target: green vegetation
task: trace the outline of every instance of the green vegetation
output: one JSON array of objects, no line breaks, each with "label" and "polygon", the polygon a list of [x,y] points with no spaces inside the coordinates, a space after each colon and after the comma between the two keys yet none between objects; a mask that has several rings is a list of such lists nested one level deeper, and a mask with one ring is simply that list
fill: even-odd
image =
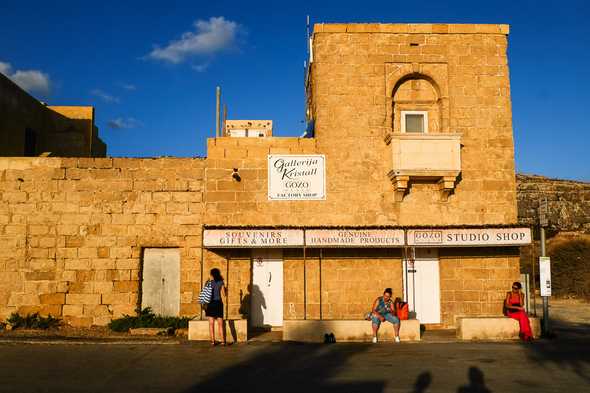
[{"label": "green vegetation", "polygon": [[113,320],[108,325],[111,330],[118,332],[126,332],[130,329],[139,328],[168,328],[174,330],[181,328],[187,328],[190,317],[167,317],[154,314],[149,307],[140,311],[138,316],[125,315],[121,318]]},{"label": "green vegetation", "polygon": [[43,329],[58,328],[61,322],[60,319],[55,318],[50,315],[46,317],[40,316],[39,313],[27,314],[25,317],[21,316],[17,313],[12,313],[6,322],[11,325],[12,329],[24,328],[25,329]]}]

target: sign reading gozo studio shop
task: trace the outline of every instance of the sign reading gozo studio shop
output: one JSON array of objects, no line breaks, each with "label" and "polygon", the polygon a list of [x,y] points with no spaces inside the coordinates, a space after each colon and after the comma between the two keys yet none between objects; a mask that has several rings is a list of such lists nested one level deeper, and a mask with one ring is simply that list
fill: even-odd
[{"label": "sign reading gozo studio shop", "polygon": [[325,184],[325,155],[268,155],[268,200],[324,200],[326,197]]},{"label": "sign reading gozo studio shop", "polygon": [[408,245],[413,246],[502,246],[512,246],[531,244],[531,235],[530,228],[483,228],[479,229],[431,229],[407,230],[407,237]]},{"label": "sign reading gozo studio shop", "polygon": [[404,230],[363,230],[347,229],[325,230],[320,229],[314,230],[305,230],[305,239],[307,247],[400,247],[404,246]]},{"label": "sign reading gozo studio shop", "polygon": [[205,247],[214,248],[268,248],[277,247],[286,248],[303,246],[303,230],[286,230],[282,229],[270,230],[220,230],[206,229],[204,233],[203,243]]}]

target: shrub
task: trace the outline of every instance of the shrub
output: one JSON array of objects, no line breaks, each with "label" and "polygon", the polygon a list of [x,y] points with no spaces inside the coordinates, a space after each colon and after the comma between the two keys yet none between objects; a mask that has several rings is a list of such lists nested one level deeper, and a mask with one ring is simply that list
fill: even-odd
[{"label": "shrub", "polygon": [[126,332],[130,329],[139,328],[170,328],[174,330],[181,328],[187,328],[190,317],[169,317],[157,315],[148,307],[140,311],[138,316],[125,315],[121,318],[112,320],[108,325],[111,330],[118,332]]},{"label": "shrub", "polygon": [[40,316],[39,313],[28,314],[24,317],[16,313],[12,313],[6,322],[11,325],[12,329],[24,328],[27,329],[44,329],[55,328],[59,327],[61,322],[60,320],[49,315],[46,317]]}]

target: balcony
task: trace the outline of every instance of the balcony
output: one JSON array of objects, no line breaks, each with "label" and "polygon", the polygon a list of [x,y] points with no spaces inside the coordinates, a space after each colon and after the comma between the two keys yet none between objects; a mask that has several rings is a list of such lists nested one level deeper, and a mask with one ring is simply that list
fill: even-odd
[{"label": "balcony", "polygon": [[454,190],[456,181],[461,171],[461,138],[460,134],[442,134],[434,133],[430,134],[416,133],[395,133],[390,135],[389,142],[392,148],[393,167],[388,175],[394,185],[396,201],[401,202],[408,191],[408,183],[413,180],[426,181],[433,181],[437,183],[441,192],[441,200],[445,202]]}]

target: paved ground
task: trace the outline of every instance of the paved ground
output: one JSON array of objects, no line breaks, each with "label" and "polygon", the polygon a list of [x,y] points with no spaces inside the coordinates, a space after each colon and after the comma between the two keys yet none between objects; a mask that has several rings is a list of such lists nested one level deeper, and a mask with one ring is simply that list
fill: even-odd
[{"label": "paved ground", "polygon": [[120,345],[86,344],[82,345],[0,344],[0,392],[183,392],[302,392],[372,393],[391,392],[423,393],[434,392],[480,393],[531,392],[590,392],[590,338],[585,340],[538,341],[532,344],[509,343],[385,344],[327,344],[257,343],[212,348],[205,343],[187,343],[176,345]]}]

